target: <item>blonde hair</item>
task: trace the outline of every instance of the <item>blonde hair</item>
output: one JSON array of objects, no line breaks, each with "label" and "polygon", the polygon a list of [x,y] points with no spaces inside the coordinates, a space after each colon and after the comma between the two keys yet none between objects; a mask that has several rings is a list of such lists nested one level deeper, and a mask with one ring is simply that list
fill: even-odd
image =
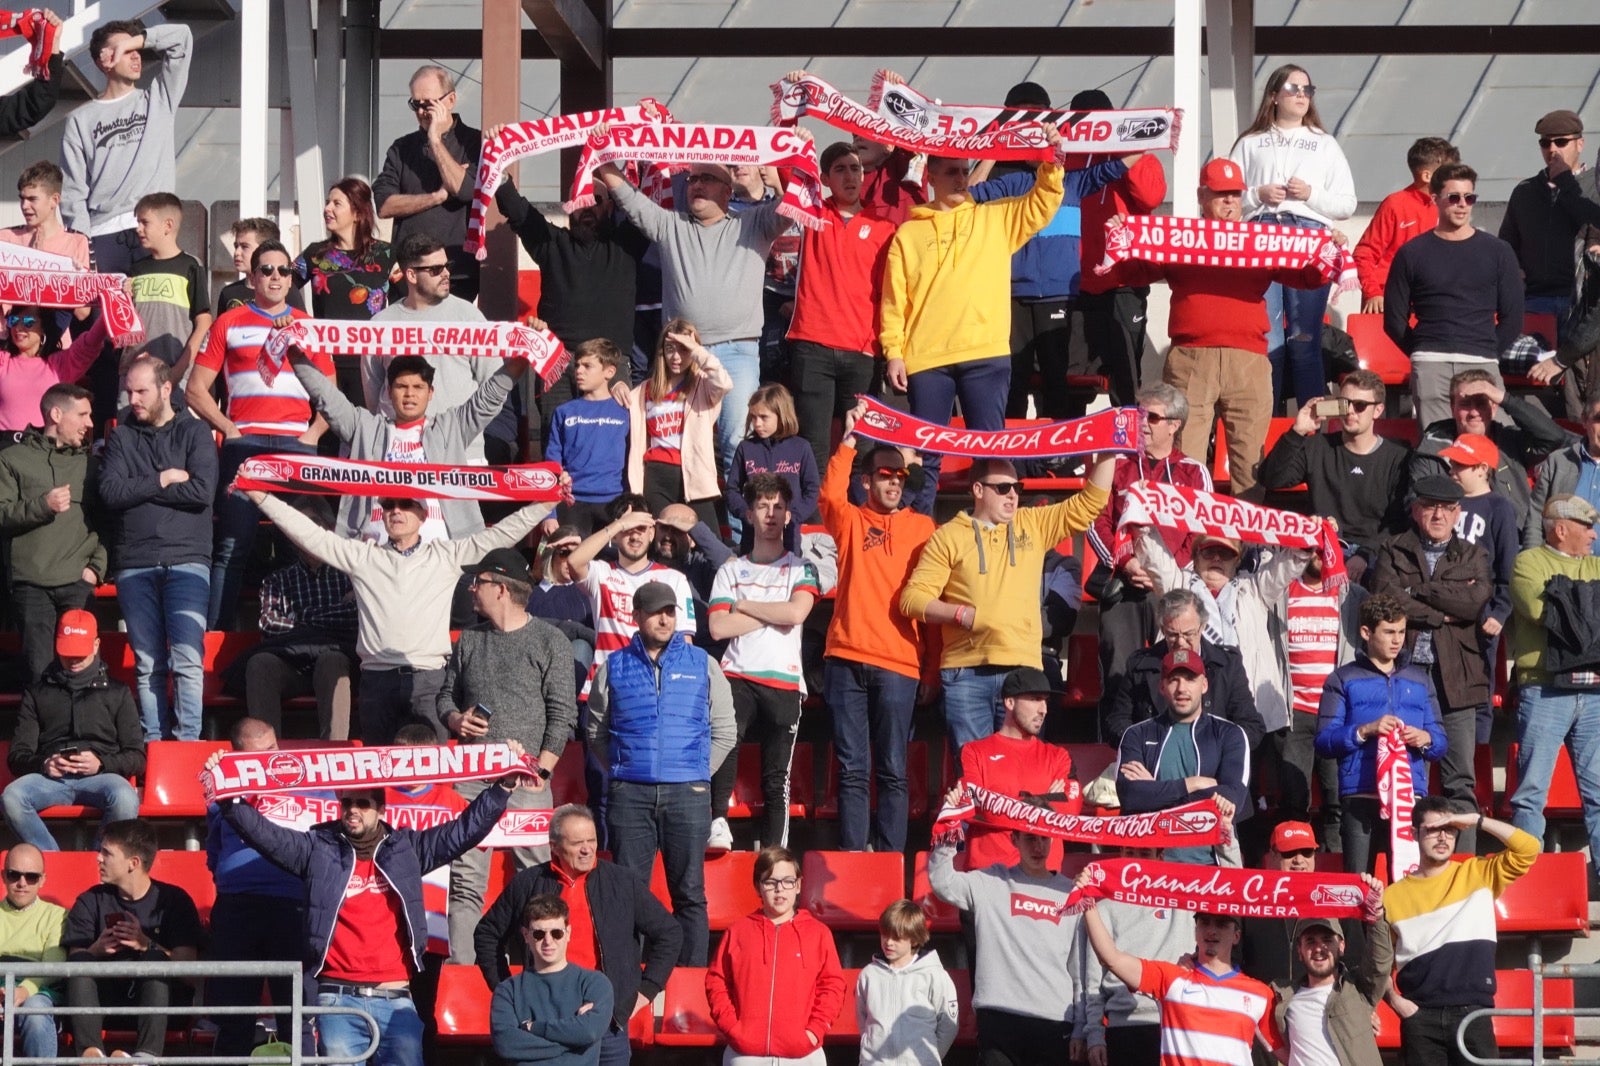
[{"label": "blonde hair", "polygon": [[786,387],[776,382],[761,386],[750,395],[745,432],[747,437],[754,436],[754,411],[759,406],[771,411],[776,417],[778,425],[773,439],[784,440],[799,434],[798,420],[792,395]]},{"label": "blonde hair", "polygon": [[[699,337],[698,331],[692,322],[682,318],[675,318],[664,323],[651,363],[649,374],[644,385],[644,396],[647,401],[659,400],[670,391],[670,373],[666,365],[666,348],[670,342],[669,333],[688,334],[698,343]],[[683,382],[685,389],[689,388],[700,375],[699,365],[691,357],[686,363],[683,373]]]}]

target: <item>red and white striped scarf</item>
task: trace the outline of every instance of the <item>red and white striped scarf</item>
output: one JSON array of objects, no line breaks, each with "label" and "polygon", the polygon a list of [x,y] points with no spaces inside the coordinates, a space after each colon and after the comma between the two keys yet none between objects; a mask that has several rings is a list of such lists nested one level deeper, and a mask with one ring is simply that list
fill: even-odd
[{"label": "red and white striped scarf", "polygon": [[474,199],[469,215],[467,236],[463,246],[466,251],[483,258],[483,231],[489,207],[507,169],[518,160],[551,151],[584,144],[593,128],[604,123],[641,123],[674,121],[667,109],[652,98],[645,97],[639,105],[575,113],[505,125],[493,139],[484,140],[475,176]]},{"label": "red and white striped scarf", "polygon": [[859,396],[866,409],[855,425],[854,432],[880,443],[943,455],[983,458],[1029,459],[1139,450],[1139,409],[1134,407],[1109,409],[1081,419],[998,430],[977,430],[945,426],[923,420],[884,405],[872,397]]},{"label": "red and white striped scarf", "polygon": [[1381,904],[1381,895],[1355,874],[1298,873],[1208,866],[1138,859],[1100,859],[1086,867],[1091,879],[1085,887],[1075,888],[1059,908],[1062,915],[1079,913],[1101,898],[1152,908],[1169,908],[1245,918],[1296,918],[1317,917],[1373,921]]},{"label": "red and white striped scarf", "polygon": [[1300,228],[1286,225],[1213,220],[1200,218],[1144,215],[1106,221],[1106,259],[1094,268],[1097,275],[1107,274],[1118,261],[1134,260],[1166,264],[1200,265],[1229,269],[1299,269],[1315,266],[1329,283],[1339,277],[1344,267],[1344,254],[1329,230]]},{"label": "red and white striped scarf", "polygon": [[[318,823],[339,820],[341,813],[337,798],[291,793],[266,793],[253,796],[249,802],[267,819],[288,828],[304,830]],[[506,810],[488,836],[476,846],[481,849],[546,846],[549,842],[550,810]],[[414,804],[386,804],[384,820],[393,827],[426,830],[448,821],[455,815],[446,808]]]},{"label": "red and white striped scarf", "polygon": [[513,322],[398,322],[348,321],[308,318],[292,319],[284,317],[263,344],[257,367],[269,387],[284,365],[288,348],[294,347],[309,355],[383,356],[453,356],[528,360],[532,370],[548,386],[564,371],[570,355],[552,332]]},{"label": "red and white striped scarf", "polygon": [[29,41],[29,57],[25,69],[30,76],[43,80],[49,80],[49,59],[56,49],[57,27],[48,21],[43,10],[36,7],[18,11],[0,10],[0,38],[20,36]]},{"label": "red and white striped scarf", "polygon": [[1211,798],[1195,801],[1168,810],[1127,815],[1078,815],[1061,813],[1026,800],[960,781],[956,787],[965,789],[965,800],[954,806],[944,806],[938,813],[933,828],[934,844],[962,838],[967,822],[1083,843],[1111,846],[1174,847],[1224,844],[1232,840],[1232,827]]},{"label": "red and white striped scarf", "polygon": [[569,213],[593,204],[592,172],[601,165],[641,158],[668,164],[712,163],[724,166],[747,165],[786,168],[790,173],[777,213],[806,228],[820,229],[827,224],[822,208],[823,196],[815,145],[791,128],[677,123],[669,124],[612,124],[603,136],[591,135],[574,177],[570,200],[562,205]]},{"label": "red and white striped scarf", "polygon": [[282,750],[255,752],[223,752],[216,766],[200,771],[200,781],[208,802],[266,792],[339,790],[446,783],[500,778],[510,774],[534,775],[538,766],[529,755],[517,756],[506,743],[457,745],[410,745]]},{"label": "red and white striped scarf", "polygon": [[[98,302],[109,340],[117,347],[138,346],[146,340],[145,329],[132,300],[125,290],[126,276],[119,274],[101,274],[72,270],[43,269],[29,266],[0,265],[0,303],[15,306],[34,306],[57,309],[73,309]],[[1,245],[0,262],[18,263],[20,257],[50,255],[19,246]]]},{"label": "red and white striped scarf", "polygon": [[1416,870],[1420,864],[1420,849],[1412,822],[1416,796],[1409,753],[1402,728],[1396,728],[1378,738],[1377,782],[1380,802],[1380,814],[1388,819],[1390,828],[1390,880],[1397,882]]},{"label": "red and white striped scarf", "polygon": [[356,460],[285,453],[273,453],[249,458],[240,466],[235,483],[240,490],[282,493],[416,499],[487,500],[517,502],[558,502],[571,499],[560,484],[561,468],[553,463],[506,466],[461,466]]},{"label": "red and white striped scarf", "polygon": [[1120,566],[1133,556],[1133,527],[1150,526],[1232,538],[1248,543],[1275,545],[1316,551],[1320,555],[1324,585],[1331,590],[1341,588],[1347,580],[1343,553],[1334,525],[1330,520],[1258,505],[1224,495],[1153,481],[1140,481],[1126,489],[1113,550],[1115,565]]}]

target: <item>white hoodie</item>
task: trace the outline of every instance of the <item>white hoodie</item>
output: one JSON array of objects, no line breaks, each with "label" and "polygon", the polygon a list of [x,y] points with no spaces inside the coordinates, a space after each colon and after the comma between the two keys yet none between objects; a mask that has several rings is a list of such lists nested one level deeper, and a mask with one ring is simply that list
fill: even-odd
[{"label": "white hoodie", "polygon": [[958,1030],[958,1004],[954,983],[940,963],[937,953],[929,949],[902,969],[895,969],[880,955],[876,955],[858,977],[856,1006],[860,1041],[860,1063],[899,1066],[937,1066],[953,1044]]}]

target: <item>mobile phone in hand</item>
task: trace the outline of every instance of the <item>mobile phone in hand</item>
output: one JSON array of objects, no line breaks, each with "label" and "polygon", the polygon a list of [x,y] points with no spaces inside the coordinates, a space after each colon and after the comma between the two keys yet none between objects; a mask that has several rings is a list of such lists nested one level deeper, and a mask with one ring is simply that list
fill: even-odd
[{"label": "mobile phone in hand", "polygon": [[131,916],[125,912],[110,912],[105,915],[105,924],[108,929],[123,923],[132,921]]},{"label": "mobile phone in hand", "polygon": [[492,719],[494,712],[492,708],[486,705],[479,703],[470,709],[468,713],[478,717],[486,723]]}]

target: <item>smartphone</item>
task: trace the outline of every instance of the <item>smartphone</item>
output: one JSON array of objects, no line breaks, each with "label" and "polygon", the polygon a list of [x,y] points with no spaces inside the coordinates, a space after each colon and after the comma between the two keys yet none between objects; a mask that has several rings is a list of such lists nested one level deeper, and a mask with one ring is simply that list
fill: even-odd
[{"label": "smartphone", "polygon": [[57,754],[62,757],[67,758],[74,758],[84,753],[85,749],[83,745],[78,743],[71,743],[58,750]]},{"label": "smartphone", "polygon": [[1342,418],[1349,413],[1349,401],[1342,398],[1316,400],[1313,411],[1316,416],[1322,418]]},{"label": "smartphone", "polygon": [[478,703],[468,712],[480,718],[486,722],[490,720],[494,713],[493,709],[486,705]]},{"label": "smartphone", "polygon": [[131,921],[130,915],[125,912],[108,912],[105,917],[105,924],[108,929],[127,921]]}]

